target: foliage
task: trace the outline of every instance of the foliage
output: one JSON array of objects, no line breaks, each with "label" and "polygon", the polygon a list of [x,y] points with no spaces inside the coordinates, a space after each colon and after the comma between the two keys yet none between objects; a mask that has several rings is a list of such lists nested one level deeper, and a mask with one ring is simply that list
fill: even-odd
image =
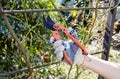
[{"label": "foliage", "polygon": [[[9,14],[7,15],[10,23],[11,24],[13,29],[15,32],[15,33],[21,42],[26,48],[29,52],[30,57],[30,61],[33,67],[33,65],[36,65],[40,63],[40,62],[43,63],[43,59],[42,59],[43,54],[48,52],[51,58],[51,62],[56,61],[55,58],[54,54],[51,52],[53,52],[51,44],[49,44],[50,30],[46,29],[42,21],[42,14],[40,13],[28,13],[20,14],[14,13],[16,14]],[[0,70],[1,68],[0,72],[12,71],[13,70],[20,69],[26,67],[25,65],[25,61],[22,54],[19,52],[21,52],[18,44],[13,38],[8,30],[6,25],[1,16],[0,17],[0,38]],[[36,1],[20,0],[7,0],[9,1],[4,1],[2,2],[3,6],[3,9],[8,10],[18,9],[20,10],[25,9],[29,9],[46,8],[53,8],[53,7],[49,0],[44,1],[34,0]]]},{"label": "foliage", "polygon": [[[93,28],[91,27],[90,27],[92,23],[91,24],[88,20],[88,17],[91,21],[92,17],[91,12],[87,11],[77,12],[79,11],[71,11],[69,12],[55,12],[31,13],[21,13],[7,14],[7,16],[12,27],[15,33],[23,45],[24,45],[28,52],[29,56],[29,61],[30,61],[32,66],[45,64],[48,63],[57,62],[56,57],[54,53],[54,48],[53,50],[51,43],[50,45],[49,39],[51,35],[51,31],[45,27],[43,23],[42,16],[43,14],[47,15],[49,14],[54,21],[60,23],[66,27],[72,26],[71,23],[72,22],[76,19],[78,20],[78,25],[74,25],[73,28],[78,32],[78,36],[81,38],[81,42],[85,44],[86,40],[87,42],[92,38],[87,36],[91,36],[92,34],[91,32],[89,35],[89,29]],[[20,47],[16,41],[11,35],[6,25],[1,16],[0,17],[0,70],[1,68],[0,73],[5,72],[26,68],[24,56],[21,52]],[[4,10],[14,10],[33,9],[52,9],[56,8],[61,7],[55,4],[54,5],[55,0],[2,0],[2,5]],[[46,67],[42,67],[38,69],[33,70],[34,78],[47,78],[62,76],[62,78],[66,78],[66,73],[61,69],[60,64],[56,64],[58,65],[54,65]],[[73,6],[80,7],[86,7],[89,2],[83,1],[85,0],[80,1],[76,0],[76,1]],[[26,74],[28,72],[26,72],[14,75],[11,75],[16,78],[23,78]],[[49,58],[49,61],[44,61],[44,56],[47,54]],[[78,78],[80,71],[79,74],[77,69],[76,72],[77,73],[75,78]],[[70,69],[67,75],[68,78],[71,71]],[[63,7],[67,7],[63,5],[62,3],[62,7]],[[87,39],[86,38],[86,37],[89,37]],[[70,18],[69,16],[70,14]]]},{"label": "foliage", "polygon": [[[26,48],[29,52],[30,60],[32,66],[37,65],[41,65],[45,63],[55,62],[56,61],[56,57],[53,52],[54,52],[50,43],[49,44],[49,39],[51,35],[51,31],[44,26],[42,19],[42,14],[48,14],[48,13],[42,12],[44,13],[21,13],[7,14],[7,16],[12,27],[15,32],[15,33],[21,42]],[[20,48],[18,44],[11,35],[6,25],[1,16],[0,17],[0,38],[0,70],[1,68],[0,72],[6,72],[24,68],[26,67],[25,62],[26,64],[24,57],[21,53]],[[34,0],[33,1],[29,0],[6,0],[2,1],[3,10],[13,10],[32,9],[51,9],[56,8],[57,5],[53,5],[53,3],[55,0]],[[60,68],[58,67],[56,68],[55,66],[55,70],[50,68],[50,65],[49,67],[41,68],[39,70],[33,71],[36,73],[41,73],[41,77],[45,75],[47,76],[48,74],[55,73],[52,75],[56,75],[61,74]],[[64,14],[59,14],[56,12],[49,12],[49,15],[51,15],[52,19],[56,22],[58,22],[64,25],[66,24],[69,25],[70,21],[66,20],[64,21],[65,18],[64,17]],[[44,62],[43,57],[46,52],[49,56],[50,60],[50,62]],[[79,32],[79,36],[84,35],[80,38],[84,39],[87,34],[86,33],[84,29],[82,30],[84,31]],[[74,18],[78,12],[76,11],[73,12],[69,12],[73,15],[71,16],[74,20]],[[55,17],[59,16],[62,15],[63,17],[58,18]],[[77,28],[80,29],[81,29],[81,27]],[[21,75],[24,74],[23,72]],[[66,21],[66,23],[64,22]],[[68,27],[67,25],[66,27]],[[56,72],[57,70],[57,74]]]}]

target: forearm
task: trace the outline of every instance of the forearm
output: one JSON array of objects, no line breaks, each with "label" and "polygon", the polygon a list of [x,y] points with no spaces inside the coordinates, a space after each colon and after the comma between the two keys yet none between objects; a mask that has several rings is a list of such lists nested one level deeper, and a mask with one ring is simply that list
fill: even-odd
[{"label": "forearm", "polygon": [[101,75],[107,78],[108,79],[120,79],[120,65],[106,61],[96,58],[90,55],[88,55],[87,57],[86,55],[83,66],[87,67],[88,68]]}]

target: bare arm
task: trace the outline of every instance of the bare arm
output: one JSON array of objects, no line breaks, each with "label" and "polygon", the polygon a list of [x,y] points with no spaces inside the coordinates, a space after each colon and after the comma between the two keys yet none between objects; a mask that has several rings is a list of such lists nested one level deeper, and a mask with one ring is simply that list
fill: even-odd
[{"label": "bare arm", "polygon": [[101,75],[107,78],[108,79],[120,79],[120,64],[117,64],[103,60],[96,58],[90,55],[86,56],[85,57],[85,58],[83,66],[84,66],[88,68]]}]

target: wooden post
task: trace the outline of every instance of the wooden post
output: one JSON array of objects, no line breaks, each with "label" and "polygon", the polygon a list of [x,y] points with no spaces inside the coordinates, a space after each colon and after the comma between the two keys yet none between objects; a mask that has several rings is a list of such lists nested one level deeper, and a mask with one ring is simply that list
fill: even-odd
[{"label": "wooden post", "polygon": [[[112,35],[113,35],[113,27],[114,27],[115,17],[116,17],[116,7],[115,7],[118,2],[118,0],[114,0],[114,6],[113,7],[112,6],[110,12],[108,13],[108,16],[107,16],[106,29],[105,29],[104,41],[103,41],[103,52],[101,57],[101,59],[106,60],[107,62],[108,58],[109,58],[110,45],[111,45]],[[99,75],[98,79],[104,79],[105,78]],[[113,7],[115,7],[114,9]],[[110,0],[109,0],[110,1]],[[113,9],[112,8],[113,8]]]}]

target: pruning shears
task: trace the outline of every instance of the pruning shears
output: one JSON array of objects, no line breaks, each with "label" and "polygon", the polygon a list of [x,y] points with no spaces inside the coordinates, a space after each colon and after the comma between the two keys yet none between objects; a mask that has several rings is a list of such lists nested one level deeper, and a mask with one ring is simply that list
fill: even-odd
[{"label": "pruning shears", "polygon": [[[88,55],[88,52],[86,50],[79,41],[75,38],[68,32],[67,28],[66,28],[63,26],[59,24],[54,22],[50,17],[49,14],[46,19],[44,14],[43,16],[42,19],[43,17],[43,21],[45,25],[45,26],[51,30],[52,30],[52,34],[55,39],[56,40],[60,40],[60,36],[58,31],[60,30],[61,31],[75,43],[82,51],[82,54],[87,55]],[[63,52],[63,55],[65,59],[69,65],[72,65],[72,61],[70,59],[67,55],[65,49]]]}]

